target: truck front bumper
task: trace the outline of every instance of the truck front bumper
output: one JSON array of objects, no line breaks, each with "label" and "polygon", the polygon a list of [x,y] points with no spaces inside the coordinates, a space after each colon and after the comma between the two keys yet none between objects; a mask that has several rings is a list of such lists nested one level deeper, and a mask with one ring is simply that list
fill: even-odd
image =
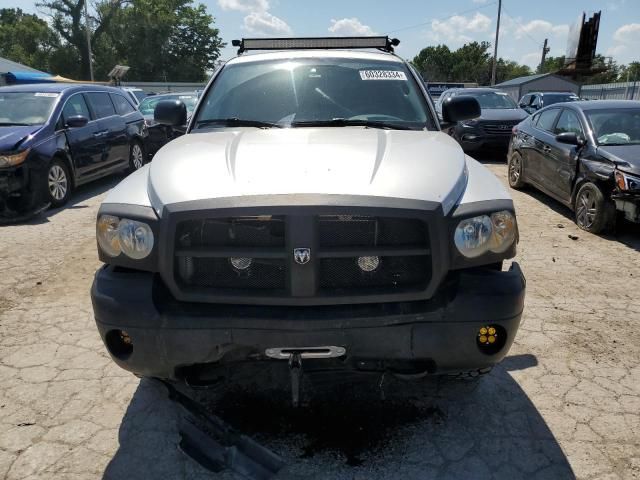
[{"label": "truck front bumper", "polygon": [[[279,348],[291,349],[332,346],[345,348],[345,355],[331,361],[332,367],[351,370],[416,373],[420,370],[433,374],[452,373],[488,368],[499,362],[508,352],[519,326],[524,303],[525,281],[518,264],[514,263],[509,271],[479,268],[451,272],[434,297],[427,301],[398,303],[318,307],[274,307],[181,303],[173,300],[156,275],[144,272],[126,271],[106,266],[97,271],[91,292],[96,323],[101,336],[112,358],[120,367],[139,375],[178,380],[198,368],[228,366],[238,361],[277,362],[266,355],[266,349]],[[479,330],[486,326],[496,327],[499,339],[490,349],[479,345]]]}]

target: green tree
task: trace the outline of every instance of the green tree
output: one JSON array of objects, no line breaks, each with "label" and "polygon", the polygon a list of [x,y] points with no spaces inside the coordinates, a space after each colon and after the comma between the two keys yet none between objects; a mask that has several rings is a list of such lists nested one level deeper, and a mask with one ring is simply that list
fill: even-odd
[{"label": "green tree", "polygon": [[[72,56],[59,66],[58,73],[74,78],[86,80],[90,79],[90,54],[87,43],[85,18],[84,16],[85,0],[44,0],[36,5],[44,10],[51,18],[53,28],[66,43],[66,53]],[[112,20],[126,2],[126,0],[99,0],[94,4],[93,13],[90,17],[90,34],[93,51],[93,45],[100,46],[102,37],[111,25]]]},{"label": "green tree", "polygon": [[44,20],[32,14],[27,14],[18,8],[0,9],[0,56],[18,62],[36,69],[47,71],[51,69],[50,59],[54,51],[61,46],[55,33]]},{"label": "green tree", "polygon": [[475,82],[481,84],[488,84],[490,79],[491,59],[491,55],[489,52],[491,46],[490,42],[482,41],[484,42],[472,42],[464,45],[454,52],[453,58],[454,62],[452,69],[452,75],[453,81],[458,81]]},{"label": "green tree", "polygon": [[417,56],[413,59],[412,63],[421,74],[426,81],[450,81],[453,63],[453,54],[446,45],[428,46],[421,50]]},{"label": "green tree", "polygon": [[531,69],[528,66],[519,64],[514,61],[506,60],[499,58],[496,69],[496,83],[500,83],[514,78],[531,75],[532,73]]},{"label": "green tree", "polygon": [[621,66],[619,72],[618,81],[622,82],[631,81],[640,81],[640,62],[635,61],[625,66]]},{"label": "green tree", "polygon": [[[101,59],[100,64],[104,66],[103,74],[115,63],[124,63],[132,67],[127,78],[146,81],[201,81],[205,79],[207,70],[212,70],[224,44],[220,38],[218,29],[213,27],[213,17],[207,13],[205,5],[192,6],[192,0],[132,0],[130,4],[120,10],[105,38],[107,44],[100,50]],[[110,63],[104,58],[111,58]]]},{"label": "green tree", "polygon": [[547,57],[545,61],[544,65],[539,65],[537,68],[536,73],[542,74],[543,73],[551,73],[556,72],[564,67],[565,60],[565,56],[560,56],[556,57]]}]

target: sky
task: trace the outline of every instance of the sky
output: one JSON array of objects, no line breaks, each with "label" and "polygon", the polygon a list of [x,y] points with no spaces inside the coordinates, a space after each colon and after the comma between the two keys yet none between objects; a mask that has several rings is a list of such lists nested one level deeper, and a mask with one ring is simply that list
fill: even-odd
[{"label": "sky", "polygon": [[[399,38],[402,42],[395,52],[410,60],[424,47],[443,43],[454,49],[469,41],[494,41],[498,0],[398,0],[385,2],[369,0],[194,0],[194,3],[204,3],[213,16],[223,39],[228,45],[222,52],[223,60],[236,55],[230,40],[243,37],[276,36],[386,35]],[[597,51],[623,64],[640,60],[640,0],[503,0],[498,56],[522,63],[534,68],[539,64],[544,39],[548,38],[551,56],[565,55],[567,46],[567,37],[571,25],[575,24],[582,12],[602,11]],[[35,2],[22,0],[0,0],[0,8],[19,6],[28,12],[37,13]]]}]

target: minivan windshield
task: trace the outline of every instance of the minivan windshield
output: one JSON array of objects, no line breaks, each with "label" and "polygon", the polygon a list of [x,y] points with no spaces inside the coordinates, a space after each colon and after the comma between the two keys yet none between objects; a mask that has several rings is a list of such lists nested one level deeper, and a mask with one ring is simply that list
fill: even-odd
[{"label": "minivan windshield", "polygon": [[592,126],[598,145],[636,145],[640,144],[640,108],[621,108],[617,109],[586,110],[585,113]]},{"label": "minivan windshield", "polygon": [[481,109],[514,109],[518,108],[515,102],[508,94],[500,92],[475,92],[461,91],[458,95],[470,96],[474,98],[479,102]]},{"label": "minivan windshield", "polygon": [[408,68],[403,63],[365,59],[333,58],[301,58],[297,59],[242,62],[224,66],[203,100],[192,128],[235,126],[287,127],[328,126],[338,127],[355,125],[395,129],[434,129],[435,125],[429,111],[424,97]]},{"label": "minivan windshield", "polygon": [[59,93],[51,92],[0,92],[0,126],[39,125],[44,124],[49,117],[57,99]]}]

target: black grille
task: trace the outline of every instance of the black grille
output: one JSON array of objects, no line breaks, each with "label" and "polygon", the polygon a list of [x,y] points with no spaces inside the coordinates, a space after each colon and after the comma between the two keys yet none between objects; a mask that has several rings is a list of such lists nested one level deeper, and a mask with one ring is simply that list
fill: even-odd
[{"label": "black grille", "polygon": [[494,135],[500,135],[509,136],[511,135],[513,126],[517,125],[520,122],[504,122],[506,123],[490,124],[482,124],[482,128],[487,134]]},{"label": "black grille", "polygon": [[[367,209],[359,209],[365,214],[339,214],[281,215],[237,216],[220,218],[186,219],[176,223],[173,258],[173,279],[180,292],[197,301],[236,301],[243,296],[248,297],[247,302],[259,304],[260,299],[271,304],[281,301],[295,304],[295,298],[311,302],[315,298],[324,303],[332,297],[361,297],[361,301],[376,301],[376,296],[382,294],[399,294],[426,290],[431,280],[432,262],[429,227],[423,218],[383,215],[367,215]],[[297,248],[310,248],[310,262],[300,265],[295,262],[293,251]],[[361,268],[358,263],[359,257],[376,257]],[[372,263],[376,264],[372,271],[366,271]]]},{"label": "black grille", "polygon": [[177,257],[176,262],[176,269],[182,284],[191,287],[203,287],[221,289],[274,290],[285,288],[286,279],[285,275],[286,269],[284,259],[252,259],[250,267],[243,269],[238,269],[233,266],[230,258],[211,258]]},{"label": "black grille", "polygon": [[318,217],[319,244],[321,248],[342,247],[406,246],[423,245],[428,242],[426,224],[419,219],[347,215],[323,215]]},{"label": "black grille", "polygon": [[283,247],[285,239],[285,226],[284,217],[265,215],[266,216],[235,217],[198,220],[189,220],[179,223],[176,235],[176,245],[180,247]]},{"label": "black grille", "polygon": [[411,286],[420,286],[425,287],[429,280],[431,268],[424,256],[392,256],[388,257],[380,257],[378,267],[372,272],[363,271],[358,265],[358,257],[342,258],[330,258],[322,259],[320,263],[320,286],[324,289],[348,289],[377,288],[384,287],[388,289],[396,289]]}]

